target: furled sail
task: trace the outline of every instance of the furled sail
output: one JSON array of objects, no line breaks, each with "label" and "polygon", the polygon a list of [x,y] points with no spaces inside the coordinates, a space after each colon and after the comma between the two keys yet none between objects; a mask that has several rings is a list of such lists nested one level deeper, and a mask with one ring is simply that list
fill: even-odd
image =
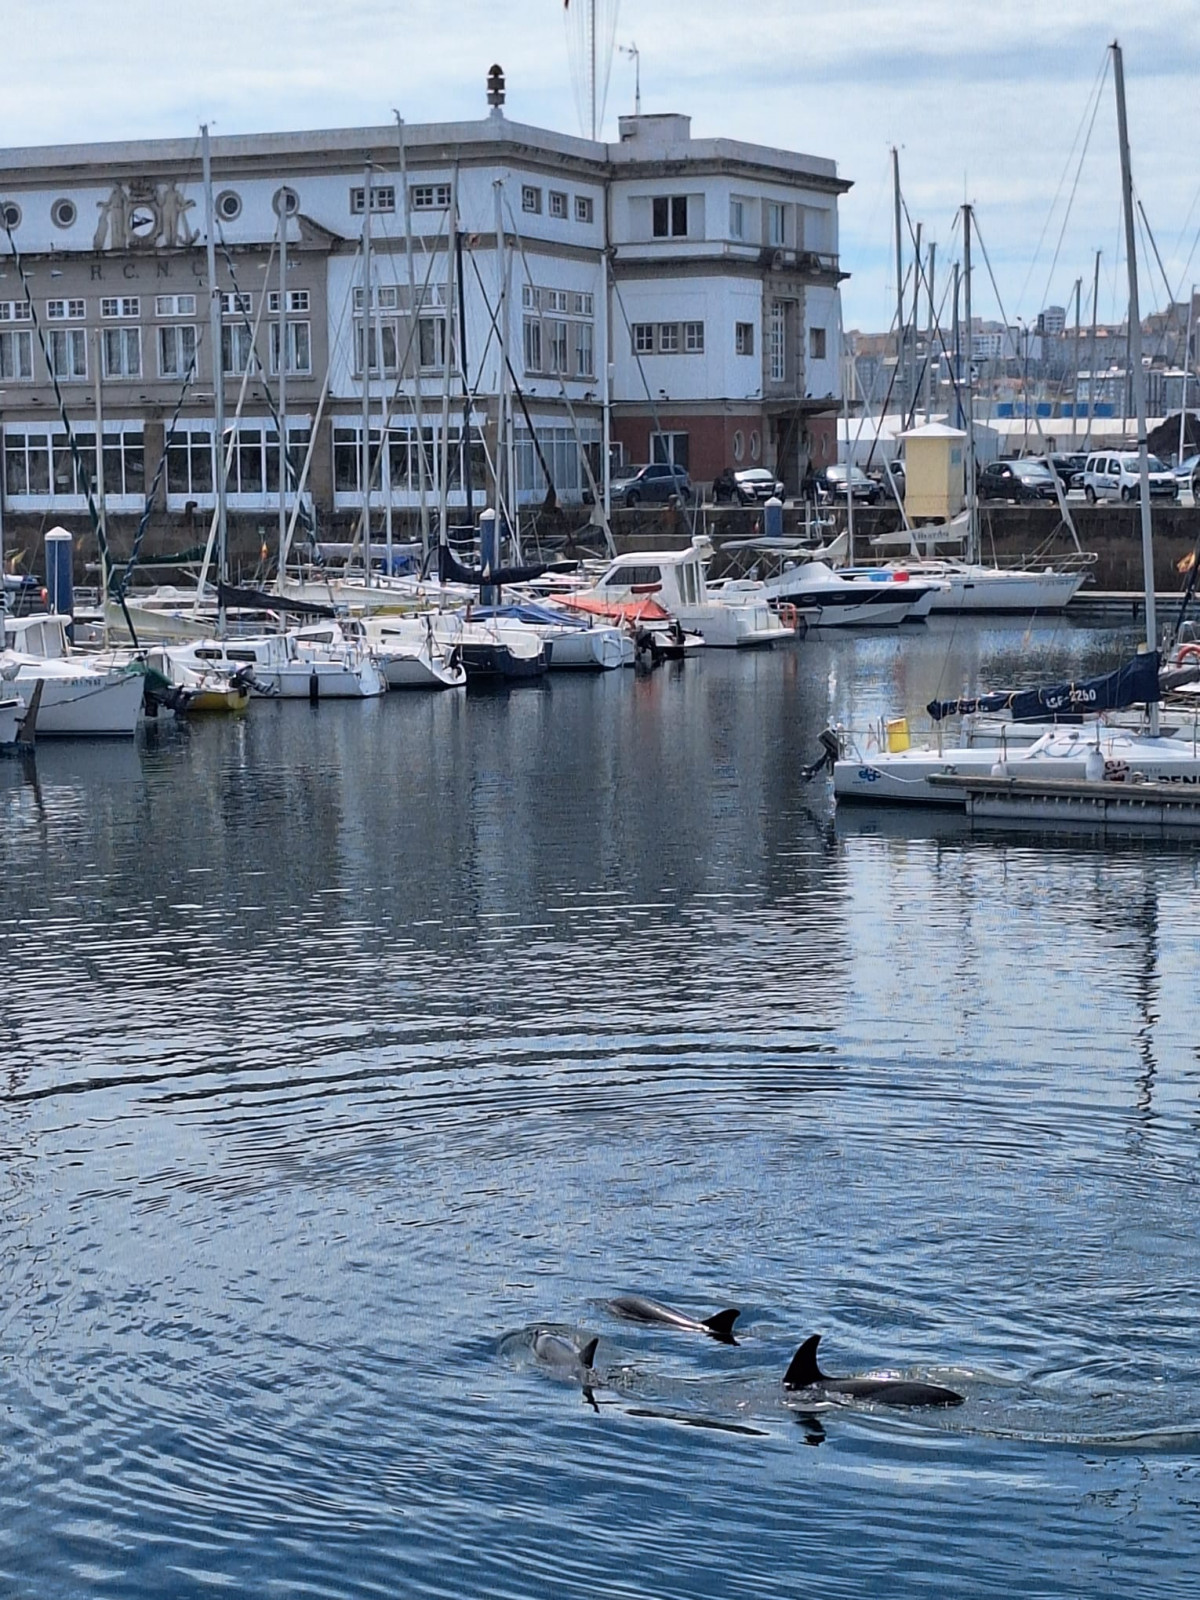
[{"label": "furled sail", "polygon": [[926,708],[933,719],[939,721],[948,716],[1009,711],[1014,721],[1035,721],[1074,718],[1161,700],[1158,652],[1143,652],[1113,672],[1084,680],[1035,689],[995,692],[971,698],[930,702]]}]

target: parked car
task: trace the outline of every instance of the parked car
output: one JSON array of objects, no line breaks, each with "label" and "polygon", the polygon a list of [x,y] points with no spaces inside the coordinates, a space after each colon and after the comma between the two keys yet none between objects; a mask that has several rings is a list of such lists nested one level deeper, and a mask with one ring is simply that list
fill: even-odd
[{"label": "parked car", "polygon": [[1002,500],[1025,502],[1058,499],[1054,474],[1044,462],[1032,458],[992,461],[979,472],[978,491],[981,500]]},{"label": "parked car", "polygon": [[1059,476],[1065,490],[1082,487],[1082,476],[1087,460],[1086,452],[1052,454],[1041,459]]},{"label": "parked car", "polygon": [[685,469],[672,463],[651,463],[625,466],[611,477],[611,496],[613,504],[629,507],[642,503],[665,503],[677,498],[685,502],[693,498],[690,477]]},{"label": "parked car", "polygon": [[1180,460],[1173,469],[1179,491],[1189,488],[1195,497],[1200,480],[1200,453],[1194,453]]},{"label": "parked car", "polygon": [[884,460],[875,475],[879,483],[885,501],[892,501],[895,496],[904,499],[906,484],[906,472],[903,460]]},{"label": "parked car", "polygon": [[856,466],[848,466],[844,464],[831,464],[818,473],[816,481],[817,500],[828,504],[845,503],[847,496],[847,476],[849,473],[849,494],[854,501],[873,505],[879,499],[881,490],[878,483]]},{"label": "parked car", "polygon": [[765,468],[757,467],[737,470],[727,468],[713,481],[712,496],[715,504],[738,502],[743,505],[764,502],[774,497],[783,500],[786,486],[772,472]]},{"label": "parked car", "polygon": [[[1090,504],[1100,500],[1119,500],[1128,502],[1137,498],[1140,492],[1140,469],[1138,451],[1098,452],[1088,456],[1083,475],[1084,493]],[[1156,457],[1152,455],[1148,459],[1150,496],[1155,499],[1178,499],[1179,484],[1175,474]]]}]

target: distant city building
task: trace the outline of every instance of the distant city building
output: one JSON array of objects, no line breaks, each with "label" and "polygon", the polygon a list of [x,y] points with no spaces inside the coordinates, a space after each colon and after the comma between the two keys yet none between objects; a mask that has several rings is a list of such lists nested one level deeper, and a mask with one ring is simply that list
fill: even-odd
[{"label": "distant city building", "polygon": [[1064,307],[1058,306],[1051,306],[1046,308],[1038,316],[1038,332],[1053,337],[1061,336],[1066,330],[1066,311]]},{"label": "distant city building", "polygon": [[[465,506],[468,462],[476,508],[485,500],[502,405],[510,416],[520,500],[541,502],[549,466],[560,499],[579,502],[586,486],[585,453],[599,479],[604,385],[611,383],[611,438],[628,459],[671,458],[705,481],[729,465],[769,464],[796,490],[808,464],[833,460],[840,393],[838,199],[848,188],[831,160],[724,139],[693,139],[686,115],[622,117],[618,142],[606,145],[508,121],[498,106],[482,121],[406,127],[403,169],[396,127],[219,137],[212,144],[225,401],[233,445],[229,509],[256,518],[278,505],[278,434],[270,403],[286,370],[288,438],[297,462],[311,456],[305,491],[321,525],[362,512],[363,383],[369,384],[372,438],[386,459],[370,490],[373,508],[416,506],[422,481],[435,502],[444,465],[448,505]],[[32,313],[10,258],[0,288],[0,513],[41,518],[85,511],[84,486],[67,445],[50,376],[56,375],[85,455],[94,450],[97,386],[102,393],[109,512],[137,514],[165,447],[164,510],[208,512],[215,500],[213,385],[199,138],[0,151],[0,215],[22,255],[33,301]],[[460,333],[454,272],[456,218],[461,250],[465,321]],[[363,223],[370,228],[370,293],[363,293]],[[287,282],[279,284],[280,226],[286,227]]]}]

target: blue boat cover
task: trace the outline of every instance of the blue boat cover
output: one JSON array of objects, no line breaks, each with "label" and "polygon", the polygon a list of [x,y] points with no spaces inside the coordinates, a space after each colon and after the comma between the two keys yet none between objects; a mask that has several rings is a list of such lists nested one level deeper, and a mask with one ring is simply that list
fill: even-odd
[{"label": "blue boat cover", "polygon": [[972,698],[930,702],[926,708],[936,722],[948,716],[1009,711],[1014,721],[1032,721],[1074,718],[1161,700],[1158,652],[1144,652],[1113,672],[1085,680],[1036,689],[995,692]]}]

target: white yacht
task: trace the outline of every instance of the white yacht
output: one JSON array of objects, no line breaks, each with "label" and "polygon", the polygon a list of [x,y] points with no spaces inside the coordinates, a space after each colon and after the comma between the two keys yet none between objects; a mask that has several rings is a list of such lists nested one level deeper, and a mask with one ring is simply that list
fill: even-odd
[{"label": "white yacht", "polygon": [[734,560],[735,570],[758,582],[765,600],[776,609],[790,606],[810,627],[892,627],[928,608],[939,588],[887,568],[854,568],[850,574],[833,568],[821,555],[833,555],[833,547],[816,552],[799,540],[780,538],[727,541],[721,552]]},{"label": "white yacht", "polygon": [[686,549],[671,551],[634,552],[616,557],[591,589],[580,591],[584,597],[621,605],[652,598],[687,630],[701,636],[706,646],[743,648],[768,645],[794,637],[794,629],[783,622],[768,602],[771,597],[765,584],[708,587],[704,568],[714,549],[707,536],[696,536]]},{"label": "white yacht", "polygon": [[43,685],[35,727],[38,737],[133,737],[141,715],[145,678],[144,665],[129,658],[93,657],[73,649],[68,634],[72,618],[58,614],[38,614],[4,618],[4,649],[0,654],[0,674],[28,703],[38,682]]},{"label": "white yacht", "polygon": [[173,659],[198,671],[217,669],[249,676],[254,695],[273,698],[318,700],[325,698],[373,698],[386,692],[387,683],[378,661],[359,639],[348,638],[336,623],[328,622],[286,633],[191,642],[172,650]]},{"label": "white yacht", "polygon": [[465,687],[467,673],[462,661],[460,620],[452,614],[428,612],[417,616],[368,616],[362,623],[366,640],[382,667],[389,689],[431,689]]}]

